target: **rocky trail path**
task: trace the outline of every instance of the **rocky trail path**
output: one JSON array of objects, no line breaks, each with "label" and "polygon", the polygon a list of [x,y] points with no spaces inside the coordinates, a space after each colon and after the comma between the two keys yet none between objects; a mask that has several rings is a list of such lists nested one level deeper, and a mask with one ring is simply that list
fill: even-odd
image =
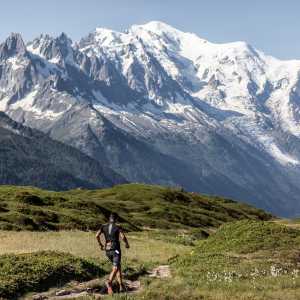
[{"label": "rocky trail path", "polygon": [[[95,279],[85,282],[79,282],[75,281],[71,282],[63,288],[57,289],[52,289],[46,292],[35,294],[29,297],[26,297],[25,300],[56,300],[75,299],[89,296],[95,299],[101,299],[107,294],[107,290],[105,285],[105,281],[102,277],[101,279]],[[171,273],[169,265],[162,265],[157,267],[152,270],[147,272],[146,276],[153,278],[163,279],[171,277]],[[137,279],[138,280],[130,280],[126,279],[124,281],[126,289],[126,293],[136,293],[141,291],[142,289],[141,281]],[[114,287],[115,292],[117,292],[117,287]]]}]

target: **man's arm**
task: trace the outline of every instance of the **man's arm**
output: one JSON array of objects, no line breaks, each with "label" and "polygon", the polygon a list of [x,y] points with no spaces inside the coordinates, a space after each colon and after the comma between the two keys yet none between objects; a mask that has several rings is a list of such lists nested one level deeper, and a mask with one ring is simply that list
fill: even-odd
[{"label": "man's arm", "polygon": [[125,235],[125,234],[122,229],[121,227],[120,229],[120,236],[124,243],[125,243],[125,247],[127,248],[131,247],[129,245],[129,243],[126,236]]},{"label": "man's arm", "polygon": [[102,250],[104,250],[104,246],[101,241],[101,236],[103,233],[103,229],[101,225],[101,229],[97,232],[96,237],[96,238],[101,249]]}]

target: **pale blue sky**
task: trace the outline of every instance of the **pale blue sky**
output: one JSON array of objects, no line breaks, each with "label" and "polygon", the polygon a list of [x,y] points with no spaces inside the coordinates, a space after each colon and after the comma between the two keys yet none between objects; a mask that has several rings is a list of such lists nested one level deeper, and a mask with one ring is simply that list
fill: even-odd
[{"label": "pale blue sky", "polygon": [[141,24],[153,20],[160,20],[185,31],[195,32],[200,36],[213,42],[226,42],[244,40],[267,53],[282,58],[300,58],[300,0],[294,0],[205,0],[83,0],[2,0],[1,4],[0,19],[0,41],[4,40],[11,32],[20,32],[27,41],[37,36],[41,33],[48,33],[55,35],[65,31],[73,40],[77,40],[91,31],[96,27],[105,27],[117,30],[124,30],[134,24]]}]

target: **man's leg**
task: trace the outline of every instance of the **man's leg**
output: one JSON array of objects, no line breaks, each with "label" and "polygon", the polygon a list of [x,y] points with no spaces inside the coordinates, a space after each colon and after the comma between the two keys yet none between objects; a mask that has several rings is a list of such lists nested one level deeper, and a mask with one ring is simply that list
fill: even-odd
[{"label": "man's leg", "polygon": [[113,265],[112,271],[109,277],[109,281],[112,283],[118,271],[118,267],[114,266]]},{"label": "man's leg", "polygon": [[112,287],[112,283],[116,275],[117,271],[117,269],[114,262],[114,252],[110,251],[106,251],[106,254],[108,258],[112,263],[113,265],[112,270],[109,276],[109,278],[106,283],[107,290],[108,294],[112,295],[113,293]]},{"label": "man's leg", "polygon": [[118,271],[118,267],[115,266],[114,265],[110,274],[109,279],[107,283],[108,294],[112,295],[113,294],[112,285],[114,279]]},{"label": "man's leg", "polygon": [[121,266],[120,264],[117,272],[116,275],[119,286],[119,291],[122,292],[124,291],[124,288],[122,274]]},{"label": "man's leg", "polygon": [[122,292],[123,290],[123,284],[121,268],[121,252],[117,250],[116,249],[113,261],[114,266],[117,266],[116,278],[119,285],[119,291]]}]

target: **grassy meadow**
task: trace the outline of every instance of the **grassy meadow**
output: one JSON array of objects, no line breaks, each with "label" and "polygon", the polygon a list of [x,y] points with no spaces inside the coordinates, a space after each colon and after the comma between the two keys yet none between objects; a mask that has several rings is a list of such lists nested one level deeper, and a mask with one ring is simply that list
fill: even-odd
[{"label": "grassy meadow", "polygon": [[[126,278],[135,278],[141,281],[142,287],[138,293],[106,296],[107,299],[141,299],[182,300],[186,299],[237,300],[258,300],[273,299],[296,300],[300,298],[300,220],[279,220],[260,210],[227,199],[197,195],[174,189],[141,185],[126,185],[111,189],[95,191],[78,190],[61,193],[55,193],[35,189],[6,187],[0,188],[0,218],[3,227],[0,231],[0,299],[23,299],[35,292],[57,286],[63,286],[66,282],[74,280],[82,281],[98,277],[104,280],[110,269],[110,265],[96,243],[95,232],[109,211],[116,211],[121,217],[121,223],[126,228],[131,248],[123,250],[123,270]],[[151,278],[145,273],[158,265],[170,265],[172,278],[161,279]],[[47,214],[57,217],[48,219],[40,219]],[[81,300],[93,300],[93,296]],[[24,218],[28,218],[32,221],[23,222]]]},{"label": "grassy meadow", "polygon": [[[0,255],[5,254],[17,254],[30,253],[38,251],[55,251],[69,253],[77,257],[84,258],[90,258],[95,260],[104,261],[106,260],[104,252],[100,251],[99,247],[96,241],[94,232],[71,231],[51,232],[16,232],[0,231]],[[131,250],[123,249],[125,263],[129,262],[146,264],[149,266],[154,266],[165,263],[172,257],[190,252],[192,248],[183,244],[151,238],[152,233],[139,233],[131,233],[127,234],[131,246]]]},{"label": "grassy meadow", "polygon": [[[208,238],[196,241],[194,245],[188,245],[182,240],[164,238],[166,232],[135,232],[127,234],[131,244],[131,250],[124,249],[124,274],[137,273],[141,270],[149,270],[158,265],[170,264],[172,272],[172,278],[162,280],[158,279],[151,279],[145,275],[141,275],[140,279],[142,283],[143,289],[135,295],[114,295],[113,299],[221,299],[278,299],[293,300],[299,299],[300,291],[300,230],[278,223],[248,220],[224,224]],[[75,266],[76,271],[82,278],[89,278],[96,274],[101,277],[109,272],[109,266],[102,252],[98,249],[93,232],[70,231],[54,232],[8,232],[2,231],[0,235],[1,249],[0,263],[8,255],[27,253],[38,253],[46,258],[47,264],[52,261],[60,263],[60,259],[65,255],[68,266],[76,261]],[[88,264],[88,269],[84,270],[77,262],[83,258],[83,265]],[[55,252],[50,251],[57,251],[70,254],[58,254],[59,259],[55,257]],[[66,274],[67,278],[70,272],[67,268]],[[83,298],[89,300],[94,298]]]}]

